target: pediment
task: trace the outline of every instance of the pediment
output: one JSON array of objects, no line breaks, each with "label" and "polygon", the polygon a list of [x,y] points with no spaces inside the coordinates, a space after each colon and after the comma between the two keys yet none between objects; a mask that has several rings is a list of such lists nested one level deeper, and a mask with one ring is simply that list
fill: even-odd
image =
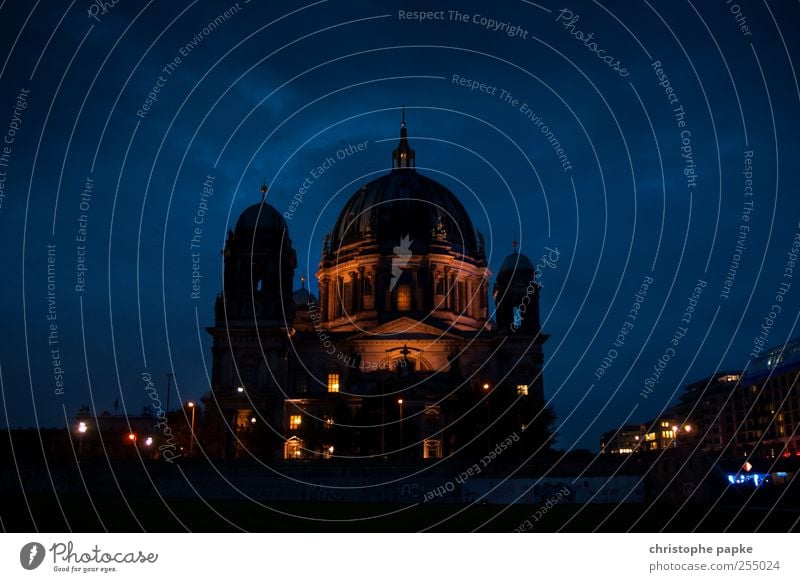
[{"label": "pediment", "polygon": [[361,332],[348,338],[349,341],[362,339],[379,340],[387,340],[436,339],[452,339],[456,340],[461,339],[458,335],[448,332],[438,327],[414,319],[406,316],[403,316],[375,327],[366,332]]}]

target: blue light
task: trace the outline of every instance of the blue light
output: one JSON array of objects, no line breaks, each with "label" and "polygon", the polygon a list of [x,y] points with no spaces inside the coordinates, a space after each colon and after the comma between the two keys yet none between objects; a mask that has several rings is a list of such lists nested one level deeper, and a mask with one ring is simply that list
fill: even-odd
[{"label": "blue light", "polygon": [[728,474],[727,477],[728,481],[732,484],[734,484],[734,475],[730,474]]}]

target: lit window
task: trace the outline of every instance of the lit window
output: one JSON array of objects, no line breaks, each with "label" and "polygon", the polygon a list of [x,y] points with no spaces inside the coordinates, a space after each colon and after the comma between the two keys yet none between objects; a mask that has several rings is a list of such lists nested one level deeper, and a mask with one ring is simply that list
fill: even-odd
[{"label": "lit window", "polygon": [[650,433],[647,433],[645,436],[645,440],[648,441],[655,441],[656,437],[656,433],[654,432]]},{"label": "lit window", "polygon": [[237,410],[236,421],[236,427],[237,431],[240,431],[248,429],[250,425],[250,419],[252,415],[252,410],[246,409]]},{"label": "lit window", "polygon": [[324,420],[324,428],[326,429],[330,429],[334,426],[334,421],[332,417],[328,416],[326,416]]},{"label": "lit window", "polygon": [[327,379],[327,384],[328,392],[339,392],[340,386],[340,378],[338,373],[329,373]]},{"label": "lit window", "polygon": [[528,385],[523,384],[519,384],[518,386],[517,384],[517,392],[519,396],[527,396],[528,394]]},{"label": "lit window", "polygon": [[285,442],[284,447],[284,459],[297,459],[302,458],[304,442],[300,439],[296,437],[291,437]]},{"label": "lit window", "polygon": [[438,459],[442,457],[442,443],[441,439],[425,439],[423,443],[423,458],[428,459],[432,458],[434,459]]},{"label": "lit window", "polygon": [[669,426],[669,422],[667,421],[661,421],[660,426],[666,428],[670,427]]},{"label": "lit window", "polygon": [[397,309],[400,311],[409,311],[411,308],[411,298],[410,287],[407,285],[400,285],[397,289]]},{"label": "lit window", "polygon": [[301,415],[290,415],[290,430],[296,430],[300,427],[302,420]]}]

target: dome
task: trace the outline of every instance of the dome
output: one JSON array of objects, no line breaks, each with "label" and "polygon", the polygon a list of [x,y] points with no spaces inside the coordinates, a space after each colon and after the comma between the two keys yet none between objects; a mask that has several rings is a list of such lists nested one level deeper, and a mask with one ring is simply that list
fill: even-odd
[{"label": "dome", "polygon": [[519,273],[534,272],[535,268],[531,260],[525,255],[515,251],[507,256],[503,261],[500,267],[498,274],[505,273]]},{"label": "dome", "polygon": [[331,239],[331,249],[335,252],[342,246],[359,242],[370,235],[374,235],[380,248],[389,252],[407,235],[412,242],[411,249],[417,252],[424,252],[433,239],[450,242],[458,251],[463,248],[464,254],[475,255],[478,251],[475,231],[470,217],[456,196],[441,184],[409,168],[398,169],[365,185],[356,192],[344,206],[335,225]]},{"label": "dome", "polygon": [[392,172],[370,182],[354,193],[344,206],[338,218],[330,238],[330,250],[336,253],[341,247],[374,238],[381,252],[387,254],[393,254],[396,247],[407,237],[411,242],[410,249],[415,253],[427,252],[430,242],[449,243],[455,251],[471,256],[482,254],[482,245],[478,244],[472,222],[466,210],[456,196],[440,183],[417,172],[415,168],[415,154],[408,142],[404,113],[399,144],[392,154]]},{"label": "dome", "polygon": [[243,211],[238,220],[236,226],[236,231],[248,230],[271,231],[281,233],[287,229],[286,223],[280,212],[266,202],[262,202],[251,205]]}]

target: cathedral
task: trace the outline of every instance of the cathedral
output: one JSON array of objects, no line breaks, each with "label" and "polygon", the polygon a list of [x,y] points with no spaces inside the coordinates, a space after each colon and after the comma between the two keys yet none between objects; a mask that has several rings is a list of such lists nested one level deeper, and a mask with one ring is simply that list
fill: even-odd
[{"label": "cathedral", "polygon": [[548,447],[553,414],[545,405],[542,376],[543,346],[547,338],[539,324],[539,287],[533,262],[514,247],[492,281],[482,238],[459,199],[443,185],[417,171],[404,117],[399,141],[391,156],[391,171],[359,188],[347,201],[324,242],[316,274],[318,298],[302,280],[300,289],[292,290],[297,260],[287,224],[280,212],[267,203],[264,185],[261,201],[244,210],[224,245],[224,286],[215,303],[215,326],[207,328],[213,339],[212,387],[205,399],[209,432],[208,454],[218,459],[255,458],[278,462],[373,462],[424,463],[439,459],[479,457],[500,449],[506,458],[525,458]]}]

